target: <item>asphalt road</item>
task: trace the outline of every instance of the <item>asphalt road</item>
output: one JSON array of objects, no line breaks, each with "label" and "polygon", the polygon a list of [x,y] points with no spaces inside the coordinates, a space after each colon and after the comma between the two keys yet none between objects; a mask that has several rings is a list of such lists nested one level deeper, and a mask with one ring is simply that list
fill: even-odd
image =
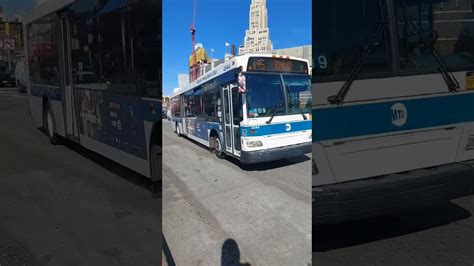
[{"label": "asphalt road", "polygon": [[170,122],[163,122],[163,164],[164,168],[163,181],[163,231],[176,265],[221,265],[237,265],[241,264],[262,265],[307,265],[311,263],[311,170],[310,157],[304,156],[288,160],[249,166],[244,166],[234,159],[219,159],[206,148],[184,137],[179,137],[172,131]]},{"label": "asphalt road", "polygon": [[435,266],[474,266],[474,196],[469,196],[426,208],[399,213],[388,216],[336,225],[313,227],[313,265],[336,265],[340,266],[369,265],[393,266],[397,265],[416,266],[424,265]]},{"label": "asphalt road", "polygon": [[77,145],[71,144],[56,146],[50,145],[47,137],[34,127],[29,115],[27,104],[26,95],[17,93],[15,88],[0,88],[0,259],[0,265],[159,265],[161,256],[161,208],[159,199],[153,199],[148,189],[149,183],[146,178],[128,170],[96,154],[86,151]]}]

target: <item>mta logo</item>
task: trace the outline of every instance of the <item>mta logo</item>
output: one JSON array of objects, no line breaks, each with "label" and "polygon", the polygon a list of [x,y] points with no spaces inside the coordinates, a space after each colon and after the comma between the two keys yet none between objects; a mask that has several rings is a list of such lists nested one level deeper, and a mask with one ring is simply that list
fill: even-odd
[{"label": "mta logo", "polygon": [[286,132],[287,131],[291,131],[291,124],[286,124],[285,127]]},{"label": "mta logo", "polygon": [[404,126],[406,124],[408,116],[407,109],[405,105],[401,103],[394,103],[391,108],[392,120],[392,124],[398,127]]}]

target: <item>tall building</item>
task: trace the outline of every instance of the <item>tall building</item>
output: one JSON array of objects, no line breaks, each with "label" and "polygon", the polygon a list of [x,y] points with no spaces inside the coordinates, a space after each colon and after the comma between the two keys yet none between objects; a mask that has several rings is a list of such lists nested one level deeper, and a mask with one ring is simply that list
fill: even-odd
[{"label": "tall building", "polygon": [[189,57],[189,71],[190,75],[189,77],[189,81],[192,82],[198,78],[202,75],[202,71],[203,65],[210,63],[211,60],[208,56],[207,52],[204,48],[202,44],[203,43],[197,43],[193,52]]},{"label": "tall building", "polygon": [[178,86],[179,88],[183,88],[187,86],[189,83],[189,75],[187,74],[178,74]]},{"label": "tall building", "polygon": [[249,29],[245,32],[244,44],[239,47],[239,54],[241,55],[249,53],[269,53],[273,50],[273,46],[269,36],[268,19],[266,4],[266,0],[251,0],[251,3],[249,13]]}]

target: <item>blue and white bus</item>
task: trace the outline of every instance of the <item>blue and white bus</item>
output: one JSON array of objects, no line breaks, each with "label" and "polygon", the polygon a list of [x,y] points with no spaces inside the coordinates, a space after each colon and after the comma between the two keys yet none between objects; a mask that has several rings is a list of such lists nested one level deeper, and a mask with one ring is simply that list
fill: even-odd
[{"label": "blue and white bus", "polygon": [[183,135],[212,149],[220,159],[228,155],[239,159],[243,163],[248,164],[283,159],[303,155],[311,152],[311,108],[312,104],[310,74],[310,69],[307,60],[274,55],[250,54],[230,58],[225,62],[212,69],[186,87],[178,89],[171,100],[172,120],[172,127],[178,135]]},{"label": "blue and white bus", "polygon": [[79,143],[83,146],[150,178],[153,191],[159,195],[161,175],[161,51],[161,0],[53,0],[46,1],[35,9],[27,16],[24,26],[27,62],[29,106],[32,119],[37,126],[44,128],[52,143],[56,144],[63,138]]},{"label": "blue and white bus", "polygon": [[471,1],[441,0],[367,0],[363,1],[339,0],[328,1],[316,0],[313,5],[313,54],[315,61],[313,76],[313,224],[330,223],[349,219],[362,218],[453,198],[472,191],[474,148],[474,14]]}]

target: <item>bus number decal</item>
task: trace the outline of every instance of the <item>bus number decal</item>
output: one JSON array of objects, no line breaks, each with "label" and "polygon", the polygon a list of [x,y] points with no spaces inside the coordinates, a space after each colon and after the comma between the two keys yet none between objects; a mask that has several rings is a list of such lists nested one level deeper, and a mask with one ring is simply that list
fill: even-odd
[{"label": "bus number decal", "polygon": [[318,58],[319,68],[322,69],[326,69],[328,66],[327,58],[324,56],[319,56]]}]

